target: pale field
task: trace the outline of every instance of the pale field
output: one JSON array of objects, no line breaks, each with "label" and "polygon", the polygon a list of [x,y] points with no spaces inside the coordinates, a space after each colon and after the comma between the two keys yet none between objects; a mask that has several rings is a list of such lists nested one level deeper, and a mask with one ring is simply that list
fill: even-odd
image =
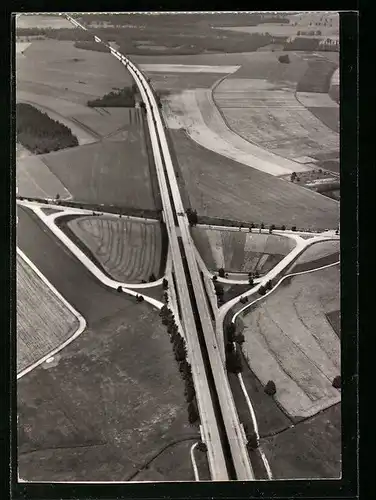
[{"label": "pale field", "polygon": [[169,127],[173,129],[184,129],[193,140],[204,147],[219,154],[248,166],[275,176],[288,174],[292,172],[307,171],[307,167],[278,156],[242,138],[227,127],[218,109],[213,101],[211,91],[207,89],[197,89],[193,91],[187,91],[163,98],[165,116]]},{"label": "pale field", "polygon": [[[312,156],[318,153],[335,151],[339,151],[339,135],[325,125],[301,104],[312,105],[311,101],[315,98],[306,98],[302,104],[296,99],[294,89],[276,85],[264,80],[256,79],[241,79],[231,78],[223,81],[219,84],[214,93],[214,98],[230,128],[246,140],[258,145],[277,154],[298,162],[302,156]],[[326,93],[326,100],[315,104],[322,107],[329,106],[337,106]]]},{"label": "pale field", "polygon": [[53,17],[55,16],[31,15],[21,15],[16,18],[16,28],[51,28],[55,29],[64,28],[74,28],[73,24],[69,22],[65,17],[59,16]]},{"label": "pale field", "polygon": [[16,159],[16,183],[19,196],[43,198],[55,198],[56,194],[59,194],[61,199],[67,199],[71,198],[71,194],[65,186],[53,172],[49,168],[39,156],[33,155],[26,155]]},{"label": "pale field", "polygon": [[17,91],[25,91],[46,96],[61,98],[71,102],[86,105],[87,101],[100,97],[116,88],[132,85],[132,78],[123,66],[111,54],[75,48],[73,41],[39,40],[31,43],[25,52],[25,56],[21,58],[16,57],[16,67]]},{"label": "pale field", "polygon": [[147,281],[152,273],[159,278],[162,256],[162,240],[160,227],[158,222],[140,222],[129,220],[108,218],[102,216],[94,217],[79,217],[68,222],[68,227],[90,252],[112,278],[119,281],[129,283],[138,283],[143,279]]},{"label": "pale field", "polygon": [[340,251],[340,241],[330,241],[318,242],[313,244],[305,250],[303,254],[293,263],[296,265],[301,264],[320,259],[336,253]]},{"label": "pale field", "polygon": [[21,371],[40,359],[58,346],[72,335],[78,327],[78,320],[60,300],[19,255],[17,255],[17,372]]},{"label": "pale field", "polygon": [[223,268],[229,272],[246,272],[258,270],[261,273],[265,273],[278,262],[294,248],[295,244],[294,240],[282,236],[239,232],[198,228],[192,228],[192,233],[194,241],[206,265],[212,270],[216,270]]},{"label": "pale field", "polygon": [[252,370],[263,385],[269,380],[275,380],[277,391],[275,397],[288,414],[294,417],[308,417],[340,400],[340,393],[332,387],[332,381],[335,376],[340,374],[340,341],[326,318],[326,313],[340,308],[339,301],[339,265],[327,269],[292,278],[291,282],[280,287],[243,318],[245,326],[244,333],[246,340],[242,348]]},{"label": "pale field", "polygon": [[80,145],[92,143],[98,141],[101,137],[105,137],[116,132],[121,129],[126,127],[134,122],[140,122],[139,111],[133,108],[91,108],[64,98],[65,93],[61,92],[63,97],[53,97],[44,95],[40,93],[18,90],[16,96],[17,102],[27,102],[48,114],[51,118],[60,122],[67,126],[77,138]]}]

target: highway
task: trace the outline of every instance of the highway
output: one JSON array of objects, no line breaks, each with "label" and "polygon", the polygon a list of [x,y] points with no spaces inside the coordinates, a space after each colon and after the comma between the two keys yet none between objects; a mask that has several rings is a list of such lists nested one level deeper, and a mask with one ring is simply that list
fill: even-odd
[{"label": "highway", "polygon": [[[165,133],[163,121],[152,89],[147,79],[130,60],[107,44],[114,56],[122,62],[134,78],[145,106],[150,136],[157,173],[163,208],[163,216],[169,238],[170,248],[176,281],[176,290],[181,306],[182,323],[185,331],[189,360],[191,364],[201,421],[202,437],[207,446],[209,463],[212,481],[230,480],[254,480],[254,475],[247,450],[244,431],[240,423],[218,345],[208,306],[205,292],[196,260],[195,249],[191,236],[189,223],[185,213]],[[70,16],[65,17],[75,25],[87,31],[87,29]],[[103,43],[99,38],[93,35],[98,43]]]}]

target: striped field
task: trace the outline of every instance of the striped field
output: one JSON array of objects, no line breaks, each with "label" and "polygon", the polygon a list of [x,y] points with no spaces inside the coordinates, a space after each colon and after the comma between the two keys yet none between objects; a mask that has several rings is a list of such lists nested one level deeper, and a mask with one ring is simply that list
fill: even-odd
[{"label": "striped field", "polygon": [[294,241],[288,238],[282,236],[263,234],[259,234],[220,230],[197,228],[193,228],[192,233],[195,244],[201,256],[209,269],[213,271],[223,268],[228,272],[244,272],[257,271],[261,273],[266,273],[271,269],[286,255],[292,250],[295,245]]},{"label": "striped field", "polygon": [[141,222],[124,219],[115,219],[98,216],[76,218],[68,222],[68,227],[90,252],[94,258],[113,279],[128,283],[138,283],[142,280],[148,280],[152,273],[158,278],[160,274],[162,253],[162,236],[160,227],[157,221],[147,222]]},{"label": "striped field", "polygon": [[40,359],[54,349],[72,335],[78,327],[78,320],[66,307],[21,257],[17,254],[17,372],[21,371]]}]

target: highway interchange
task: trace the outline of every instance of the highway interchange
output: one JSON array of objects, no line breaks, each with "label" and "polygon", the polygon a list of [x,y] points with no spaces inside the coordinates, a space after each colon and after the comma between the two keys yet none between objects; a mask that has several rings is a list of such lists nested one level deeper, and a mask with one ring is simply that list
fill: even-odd
[{"label": "highway interchange", "polygon": [[[163,208],[163,221],[167,230],[175,287],[174,291],[181,313],[180,322],[183,328],[188,350],[188,359],[191,363],[201,422],[201,437],[207,448],[211,478],[215,481],[234,480],[254,480],[255,476],[247,448],[247,441],[244,430],[239,418],[224,366],[223,341],[212,318],[207,296],[197,261],[196,250],[190,232],[190,226],[183,204],[165,131],[165,125],[153,89],[145,76],[135,64],[108,44],[111,53],[127,68],[137,85],[144,104]],[[89,329],[103,317],[120,313],[127,298],[102,285],[43,224],[29,208],[18,206],[18,245],[38,268],[42,268],[47,279],[54,283],[64,297],[80,311],[87,321]],[[70,16],[65,16],[76,28],[87,29]],[[220,321],[236,300],[235,299],[220,314]],[[281,266],[277,266],[272,277],[279,275]],[[103,43],[97,36],[93,35],[96,42]],[[291,260],[296,256],[293,251]],[[54,264],[59,261],[59,268]],[[300,246],[296,254],[301,251]]]}]

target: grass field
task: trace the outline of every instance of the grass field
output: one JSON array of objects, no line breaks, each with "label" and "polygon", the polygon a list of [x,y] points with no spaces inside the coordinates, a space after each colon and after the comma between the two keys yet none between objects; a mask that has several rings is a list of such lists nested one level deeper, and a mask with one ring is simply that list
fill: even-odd
[{"label": "grass field", "polygon": [[308,417],[339,401],[340,397],[338,391],[332,387],[333,378],[340,373],[340,343],[336,335],[326,317],[326,313],[339,309],[339,266],[295,277],[287,284],[280,287],[255,308],[243,317],[245,328],[243,332],[246,339],[243,350],[252,370],[263,385],[269,380],[274,380],[277,388],[276,398],[289,415],[295,417]]},{"label": "grass field", "polygon": [[[339,151],[339,136],[329,128],[296,99],[293,88],[287,88],[280,84],[273,84],[257,79],[245,79],[229,78],[220,83],[214,93],[215,101],[221,110],[226,121],[231,129],[245,139],[277,154],[295,161],[300,162],[301,157],[310,157],[316,153],[323,152]],[[327,95],[331,107],[337,106]]]},{"label": "grass field", "polygon": [[221,155],[261,171],[277,176],[308,169],[306,167],[276,155],[255,144],[251,143],[229,129],[215,103],[210,89],[197,89],[193,91],[187,91],[164,98],[164,110],[168,126],[173,129],[183,128],[192,139],[202,146]]},{"label": "grass field", "polygon": [[42,160],[47,164],[50,169],[70,191],[74,200],[90,203],[109,204],[139,208],[154,209],[154,200],[150,180],[148,159],[143,132],[138,123],[129,127],[124,141],[106,139],[101,142],[42,156]]},{"label": "grass field", "polygon": [[109,54],[74,48],[74,42],[51,40],[33,41],[24,53],[24,57],[16,59],[17,90],[21,90],[64,99],[79,104],[86,105],[87,100],[100,97],[117,87],[131,86],[132,82],[131,76],[117,60]]},{"label": "grass field", "polygon": [[165,258],[162,254],[162,238],[161,229],[158,222],[140,222],[131,220],[107,218],[103,216],[96,217],[79,217],[71,220],[67,223],[68,227],[89,251],[95,259],[113,279],[128,283],[138,283],[142,280],[148,281],[152,272],[158,279],[163,273],[163,266]]},{"label": "grass field", "polygon": [[17,254],[17,372],[21,371],[40,359],[58,346],[73,334],[78,329],[78,320],[71,312],[20,256]]},{"label": "grass field", "polygon": [[254,234],[241,232],[216,230],[197,228],[192,228],[192,233],[195,244],[208,268],[213,271],[222,268],[229,272],[243,272],[258,271],[262,274],[264,274],[277,264],[284,256],[292,250],[295,245],[294,241],[288,238],[282,236],[262,234]]},{"label": "grass field", "polygon": [[55,29],[64,28],[74,28],[73,24],[72,24],[65,18],[61,16],[57,16],[55,17],[51,16],[37,15],[22,15],[16,18],[16,28],[51,28]]},{"label": "grass field", "polygon": [[48,167],[41,157],[42,156],[25,155],[25,156],[16,160],[16,181],[18,189],[18,196],[24,196],[46,198],[54,198],[58,193],[62,199],[68,199],[71,195],[67,188],[59,179]]},{"label": "grass field", "polygon": [[199,213],[207,216],[249,221],[254,223],[295,225],[302,228],[320,229],[333,228],[337,227],[339,218],[338,204],[333,201],[318,194],[246,166],[201,147],[189,138],[183,131],[171,130],[170,133],[179,164],[187,187],[192,207],[197,209]]},{"label": "grass field", "polygon": [[[132,300],[124,298],[124,307],[115,314],[92,323],[84,334],[62,351],[58,363],[47,369],[38,368],[19,381],[18,389],[19,437],[19,475],[23,480],[72,481],[127,481],[166,445],[174,440],[199,437],[197,430],[188,424],[183,382],[174,359],[168,335],[157,314],[147,303],[135,304]],[[189,454],[184,446],[179,446],[173,458],[162,454],[156,473],[150,475],[150,480],[160,480],[162,474],[175,480],[190,480],[192,476]]]},{"label": "grass field", "polygon": [[310,418],[294,427],[272,437],[260,441],[272,471],[275,479],[339,479],[341,475],[341,408],[339,403]]}]

